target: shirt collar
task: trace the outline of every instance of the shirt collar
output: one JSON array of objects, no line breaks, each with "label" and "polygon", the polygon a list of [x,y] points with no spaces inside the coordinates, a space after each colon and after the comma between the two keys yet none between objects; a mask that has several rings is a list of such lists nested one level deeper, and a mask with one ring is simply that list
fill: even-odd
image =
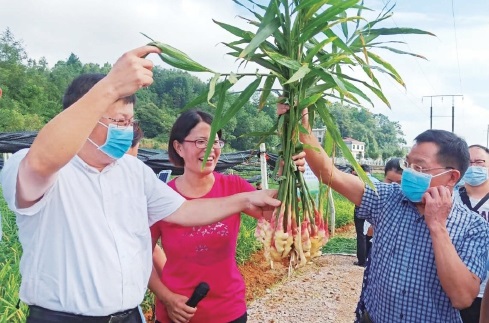
[{"label": "shirt collar", "polygon": [[82,158],[77,155],[75,155],[73,159],[76,165],[90,172],[95,173],[104,173],[108,171],[120,163],[118,159],[109,164],[101,171],[85,162]]}]

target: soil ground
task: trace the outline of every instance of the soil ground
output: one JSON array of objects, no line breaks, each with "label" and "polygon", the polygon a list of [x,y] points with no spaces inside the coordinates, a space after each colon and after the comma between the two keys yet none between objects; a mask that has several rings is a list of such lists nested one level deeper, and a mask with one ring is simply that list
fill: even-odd
[{"label": "soil ground", "polygon": [[[252,257],[245,263],[239,266],[240,271],[244,278],[246,285],[247,295],[246,297],[247,303],[255,299],[263,296],[270,287],[282,282],[288,281],[288,263],[285,261],[281,264],[275,262],[272,269],[269,263],[266,262],[262,252],[260,251],[252,255]],[[355,237],[355,229],[353,224],[352,224],[336,230],[335,235],[336,236],[351,238]],[[352,264],[355,259],[352,258]]]},{"label": "soil ground", "polygon": [[339,255],[323,255],[307,266],[298,270],[285,282],[277,284],[266,290],[265,295],[248,303],[248,323],[276,323],[280,322],[295,323],[350,323],[354,321],[354,312],[360,293],[363,274],[363,268],[352,264],[355,257]]},{"label": "soil ground", "polygon": [[[324,255],[316,259],[303,268],[294,271],[289,275],[287,263],[275,264],[272,270],[261,253],[256,253],[250,260],[240,267],[246,283],[247,289],[248,323],[271,323],[286,322],[291,323],[336,322],[340,323],[353,322],[354,318],[354,311],[360,294],[364,268],[352,265],[356,258],[352,255]],[[355,237],[354,224],[336,231],[335,236],[351,238]]]}]

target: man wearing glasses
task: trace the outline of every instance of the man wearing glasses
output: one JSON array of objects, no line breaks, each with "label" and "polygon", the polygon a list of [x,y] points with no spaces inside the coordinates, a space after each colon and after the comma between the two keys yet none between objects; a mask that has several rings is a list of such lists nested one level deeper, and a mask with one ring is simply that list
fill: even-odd
[{"label": "man wearing glasses", "polygon": [[273,191],[248,192],[224,198],[187,201],[158,179],[150,168],[134,157],[126,154],[133,140],[135,91],[152,83],[152,62],[144,58],[147,54],[160,52],[156,47],[144,46],[124,54],[115,64],[108,75],[91,74],[79,76],[68,88],[63,100],[64,110],[42,128],[30,149],[17,152],[5,163],[0,178],[4,196],[10,208],[16,213],[23,253],[20,266],[21,276],[20,299],[29,305],[28,323],[61,322],[115,322],[138,323],[142,321],[137,308],[143,299],[152,268],[150,225],[161,220],[183,225],[202,225],[216,222],[231,214],[242,211],[257,217],[269,211],[268,206],[276,207],[281,203],[272,197]]},{"label": "man wearing glasses", "polygon": [[[316,176],[358,206],[357,217],[367,219],[376,229],[367,285],[364,299],[360,300],[357,322],[389,323],[394,322],[437,322],[442,323],[461,322],[460,309],[470,306],[478,294],[480,283],[486,277],[486,263],[489,244],[489,226],[485,220],[459,203],[452,204],[452,189],[468,168],[470,159],[466,142],[452,133],[441,130],[427,130],[416,137],[415,144],[407,156],[401,184],[374,183],[375,190],[365,185],[358,177],[339,171],[310,130],[307,114],[303,114],[303,124],[310,132],[300,134],[306,153],[306,160]],[[279,104],[277,108],[279,114],[287,110],[287,106]]]},{"label": "man wearing glasses", "polygon": [[[473,145],[469,147],[470,161],[470,165],[463,178],[464,185],[455,194],[455,201],[460,201],[471,210],[479,214],[485,221],[489,221],[489,183],[488,178],[489,156],[489,149],[480,145]],[[488,276],[481,284],[478,296],[474,301],[471,306],[461,311],[462,319],[464,323],[478,323],[480,318],[481,303],[485,287],[488,280]]]}]

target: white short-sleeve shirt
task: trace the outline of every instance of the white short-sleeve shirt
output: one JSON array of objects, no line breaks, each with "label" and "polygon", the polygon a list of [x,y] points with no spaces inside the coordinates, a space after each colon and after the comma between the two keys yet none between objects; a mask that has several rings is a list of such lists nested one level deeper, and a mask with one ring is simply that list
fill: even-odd
[{"label": "white short-sleeve shirt", "polygon": [[77,156],[59,171],[56,181],[39,202],[28,208],[18,209],[15,202],[16,183],[19,164],[28,151],[22,150],[12,156],[5,164],[0,177],[4,195],[9,207],[16,213],[23,253],[20,264],[22,279],[19,296],[25,303],[59,311],[95,316],[101,316],[135,307],[142,302],[152,268],[151,237],[149,227],[178,209],[184,201],[182,197],[157,178],[150,168],[134,157],[127,155],[108,166],[101,172],[87,164]]}]

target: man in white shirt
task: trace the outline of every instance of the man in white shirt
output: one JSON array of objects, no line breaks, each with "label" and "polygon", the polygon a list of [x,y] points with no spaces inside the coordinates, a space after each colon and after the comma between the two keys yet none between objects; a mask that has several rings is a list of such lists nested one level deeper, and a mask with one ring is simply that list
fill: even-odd
[{"label": "man in white shirt", "polygon": [[133,156],[125,154],[133,139],[134,92],[153,83],[152,62],[144,58],[147,54],[160,52],[156,47],[145,46],[125,53],[115,64],[107,76],[94,74],[84,75],[74,80],[66,92],[63,102],[64,110],[43,127],[29,150],[22,150],[13,155],[5,164],[0,178],[5,198],[10,208],[16,213],[20,240],[23,250],[20,266],[22,277],[19,297],[31,308],[27,323],[62,322],[142,322],[136,307],[143,299],[151,270],[151,240],[149,226],[160,220],[186,225],[202,225],[216,222],[230,214],[242,211],[258,217],[270,212],[281,203],[273,197],[274,191],[259,191],[239,194],[226,198],[187,201],[159,180],[150,168]]}]

